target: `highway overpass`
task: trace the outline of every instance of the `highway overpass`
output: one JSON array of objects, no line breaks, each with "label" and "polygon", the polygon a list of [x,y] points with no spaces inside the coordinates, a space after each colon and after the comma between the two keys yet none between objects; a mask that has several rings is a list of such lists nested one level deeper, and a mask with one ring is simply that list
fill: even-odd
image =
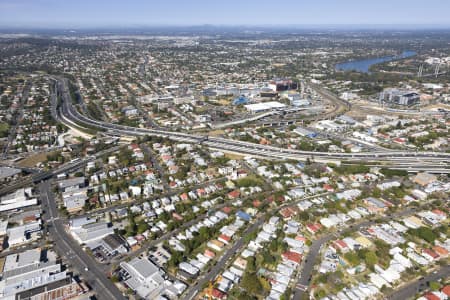
[{"label": "highway overpass", "polygon": [[201,135],[163,130],[140,128],[108,123],[90,118],[80,113],[72,103],[68,89],[63,80],[58,86],[63,89],[60,94],[62,99],[58,114],[58,119],[69,127],[74,126],[100,130],[108,134],[119,136],[132,137],[155,136],[168,138],[175,141],[193,143],[200,143],[205,146],[227,152],[273,159],[284,159],[299,160],[303,161],[308,159],[320,162],[351,162],[369,164],[377,163],[383,166],[415,172],[424,170],[435,173],[450,173],[450,153],[403,151],[395,151],[391,150],[371,152],[350,153],[317,152],[288,149],[216,137],[206,137]]}]

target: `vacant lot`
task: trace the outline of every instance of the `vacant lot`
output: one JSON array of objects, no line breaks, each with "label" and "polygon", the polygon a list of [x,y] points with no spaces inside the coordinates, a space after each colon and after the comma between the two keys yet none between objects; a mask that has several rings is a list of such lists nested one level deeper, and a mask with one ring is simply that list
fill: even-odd
[{"label": "vacant lot", "polygon": [[18,166],[25,167],[34,167],[39,163],[44,161],[47,159],[47,155],[52,153],[43,152],[42,153],[38,153],[30,156],[22,160],[18,163]]}]

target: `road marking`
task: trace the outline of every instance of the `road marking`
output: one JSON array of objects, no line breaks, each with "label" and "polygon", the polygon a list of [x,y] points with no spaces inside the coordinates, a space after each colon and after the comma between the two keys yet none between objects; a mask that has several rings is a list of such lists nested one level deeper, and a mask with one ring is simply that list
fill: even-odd
[{"label": "road marking", "polygon": [[[72,251],[72,249],[70,245],[66,242],[59,230],[54,221],[60,217],[54,218],[53,215],[51,208],[50,209],[51,222],[55,230],[55,231],[60,238],[64,245],[69,251],[70,254]],[[86,273],[85,277],[89,277],[91,274],[85,271],[84,270],[88,267],[81,257],[74,252],[74,258],[78,260],[84,267],[80,272],[81,273]],[[108,294],[113,298],[110,299],[114,299],[116,298],[106,287],[101,280],[97,279],[94,278],[95,282],[99,283],[103,289]],[[47,188],[47,192],[45,194],[47,201],[50,207],[50,201],[48,195],[49,190]],[[81,248],[80,251],[84,251]]]}]

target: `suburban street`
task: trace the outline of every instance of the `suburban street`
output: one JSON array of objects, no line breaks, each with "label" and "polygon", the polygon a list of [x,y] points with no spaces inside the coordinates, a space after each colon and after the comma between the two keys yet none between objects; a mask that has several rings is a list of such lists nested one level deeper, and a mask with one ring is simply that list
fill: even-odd
[{"label": "suburban street", "polygon": [[211,269],[208,273],[200,277],[193,286],[189,287],[184,296],[183,299],[187,300],[191,300],[202,288],[207,282],[211,281],[221,272],[223,268],[233,256],[237,253],[242,250],[243,246],[245,246],[245,236],[254,232],[264,223],[265,219],[264,217],[260,217],[253,223],[247,228],[239,239],[233,244],[231,248],[227,249],[225,253],[215,265]]},{"label": "suburban street", "polygon": [[140,146],[145,154],[149,158],[151,162],[158,172],[158,173],[161,178],[162,183],[164,187],[164,190],[169,191],[170,187],[167,181],[164,176],[165,173],[162,167],[159,162],[156,158],[156,156],[152,149],[150,149],[150,147],[144,143],[143,142]]},{"label": "suburban street", "polygon": [[48,231],[52,238],[55,244],[55,248],[59,255],[66,258],[86,281],[97,293],[99,299],[124,299],[123,295],[99,268],[95,260],[86,253],[83,250],[75,240],[71,238],[69,234],[65,230],[65,225],[58,215],[58,211],[55,199],[51,190],[51,181],[44,181],[39,186],[44,213],[43,218],[48,227]]},{"label": "suburban street", "polygon": [[189,288],[185,295],[183,299],[189,300],[193,298],[201,289],[203,285],[207,282],[211,281],[221,272],[223,268],[233,256],[240,252],[245,245],[245,237],[250,234],[254,232],[265,222],[268,215],[272,215],[278,212],[283,208],[287,206],[293,205],[298,202],[304,200],[327,195],[329,193],[319,194],[321,195],[308,196],[303,198],[299,200],[292,203],[286,203],[260,216],[248,227],[237,241],[233,244],[231,248],[227,249],[225,253],[206,275],[201,276],[194,286]]},{"label": "suburban street", "polygon": [[2,154],[2,159],[6,159],[8,155],[9,149],[15,137],[17,128],[19,124],[19,123],[23,117],[23,112],[24,114],[23,108],[28,98],[29,93],[32,85],[31,82],[27,82],[24,87],[21,99],[20,100],[19,105],[15,114],[15,118],[13,127],[10,130],[8,137],[8,139],[3,149]]},{"label": "suburban street", "polygon": [[397,290],[386,298],[392,300],[404,300],[413,298],[416,294],[421,292],[427,289],[428,287],[427,283],[441,279],[450,278],[450,264],[440,268],[436,271],[421,278],[420,279],[408,284]]},{"label": "suburban street", "polygon": [[[363,221],[343,228],[334,233],[332,233],[322,236],[318,239],[313,242],[304,261],[300,276],[297,282],[293,300],[298,300],[302,299],[302,295],[307,291],[311,283],[310,280],[316,264],[317,259],[320,255],[320,251],[323,245],[332,240],[347,233],[348,233],[376,224],[376,220]],[[381,220],[386,221],[394,219],[401,217],[407,216],[417,211],[411,207],[400,212],[381,218]]]}]

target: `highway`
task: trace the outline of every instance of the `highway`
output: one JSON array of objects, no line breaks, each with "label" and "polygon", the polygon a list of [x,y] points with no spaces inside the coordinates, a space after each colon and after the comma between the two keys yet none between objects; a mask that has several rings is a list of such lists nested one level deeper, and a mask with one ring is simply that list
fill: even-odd
[{"label": "highway", "polygon": [[348,111],[351,110],[352,106],[351,103],[340,98],[328,90],[316,84],[314,84],[310,82],[309,85],[321,96],[329,100],[335,104],[335,107],[332,111],[327,113],[320,116],[322,120],[323,119],[332,118],[338,115],[343,114]]},{"label": "highway", "polygon": [[59,111],[59,117],[62,122],[68,126],[96,128],[112,135],[119,136],[137,137],[148,136],[157,136],[169,138],[176,141],[192,143],[200,143],[210,148],[225,151],[271,159],[283,159],[302,160],[311,159],[320,162],[336,162],[347,161],[367,163],[372,162],[382,163],[392,168],[401,169],[413,172],[423,171],[425,165],[427,171],[437,173],[450,173],[450,153],[426,152],[400,151],[387,150],[380,152],[340,153],[305,151],[288,149],[239,141],[216,137],[208,137],[186,133],[152,129],[131,127],[122,125],[112,124],[89,118],[83,115],[72,105],[68,89],[65,87],[62,93],[62,105]]},{"label": "highway", "polygon": [[55,250],[71,264],[81,275],[84,279],[96,292],[99,299],[125,299],[122,294],[117,288],[98,267],[94,259],[84,252],[78,243],[66,232],[64,222],[60,219],[55,199],[51,190],[51,181],[43,181],[39,186],[44,212],[42,216],[48,228],[48,231],[52,238],[55,244]]}]

